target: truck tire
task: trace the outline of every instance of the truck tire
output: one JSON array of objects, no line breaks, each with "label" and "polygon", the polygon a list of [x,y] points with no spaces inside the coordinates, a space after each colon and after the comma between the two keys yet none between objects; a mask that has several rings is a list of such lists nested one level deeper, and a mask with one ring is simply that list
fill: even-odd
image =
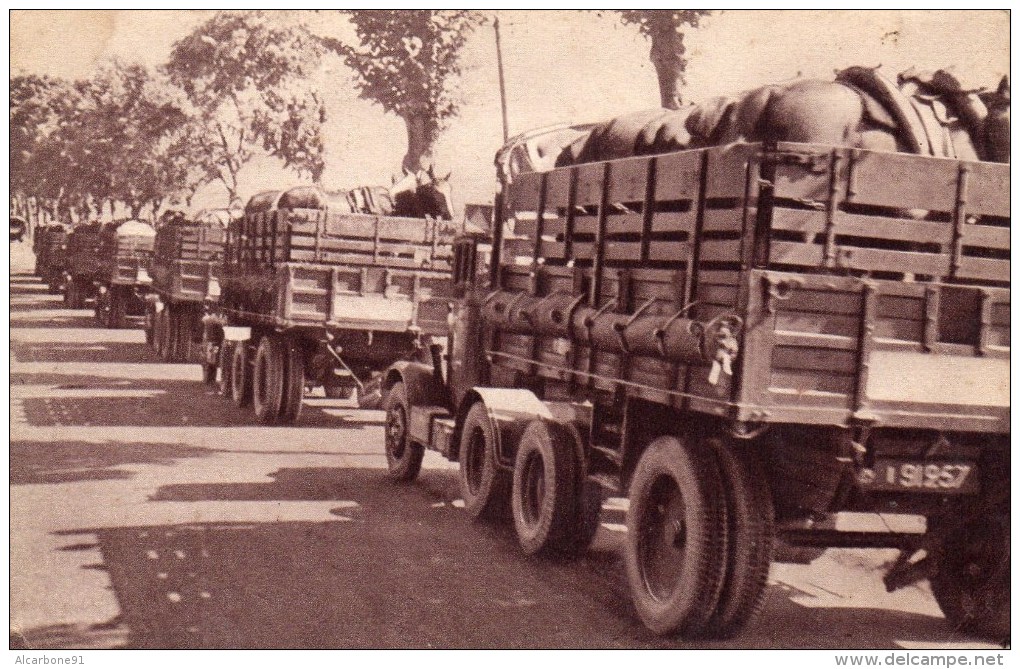
[{"label": "truck tire", "polygon": [[479,401],[474,404],[467,413],[462,429],[459,447],[459,474],[461,495],[468,513],[475,519],[495,519],[506,515],[508,503],[510,480],[508,473],[497,466],[495,435],[484,403]]},{"label": "truck tire", "polygon": [[145,343],[150,346],[154,346],[154,328],[155,316],[154,307],[150,304],[146,305],[144,329],[145,337]]},{"label": "truck tire", "polygon": [[176,344],[175,361],[181,363],[191,363],[193,353],[190,311],[185,306],[180,306],[175,311],[175,335],[174,339]]},{"label": "truck tire", "polygon": [[731,638],[744,629],[761,612],[775,543],[775,517],[771,492],[765,479],[760,473],[764,471],[764,467],[754,467],[749,454],[735,451],[733,445],[720,438],[712,438],[710,442],[718,460],[726,497],[728,535],[725,579],[716,609],[707,627],[707,633],[719,638]]},{"label": "truck tire", "polygon": [[284,368],[280,418],[281,422],[285,424],[294,424],[300,416],[304,392],[305,370],[305,356],[299,341],[291,337],[287,337],[283,340],[284,354]]},{"label": "truck tire", "polygon": [[261,424],[275,424],[280,414],[283,387],[284,355],[282,343],[277,335],[270,334],[263,337],[258,344],[255,356],[252,378],[252,403],[256,418]]},{"label": "truck tire", "polygon": [[104,328],[107,327],[108,319],[108,311],[109,291],[99,291],[95,301],[94,312],[94,316],[99,326]]},{"label": "truck tire", "polygon": [[127,295],[118,287],[112,287],[108,294],[109,300],[109,314],[107,324],[108,329],[122,329],[126,326]]},{"label": "truck tire", "polygon": [[583,480],[578,483],[580,489],[576,491],[575,504],[575,517],[569,528],[569,536],[561,551],[564,556],[579,556],[584,554],[592,544],[601,525],[601,511],[603,499],[603,490],[599,483],[589,480]]},{"label": "truck tire", "polygon": [[727,532],[725,501],[717,462],[709,449],[681,437],[663,436],[652,441],[638,461],[629,490],[630,506],[627,516],[627,534],[624,554],[628,583],[634,605],[644,625],[657,634],[698,634],[715,610],[724,577]]},{"label": "truck tire", "polygon": [[67,309],[80,309],[81,307],[79,303],[79,290],[77,282],[73,278],[69,278],[65,283],[64,290],[64,304]]},{"label": "truck tire", "polygon": [[390,479],[399,482],[413,481],[418,476],[424,455],[424,446],[410,442],[408,431],[410,411],[405,384],[398,381],[390,390],[383,401],[382,408],[386,415],[385,436],[385,448],[388,467],[388,475]]},{"label": "truck tire", "polygon": [[247,407],[252,402],[252,380],[251,369],[248,361],[249,357],[249,347],[247,342],[238,342],[233,349],[231,360],[230,384],[232,401],[239,408]]},{"label": "truck tire", "polygon": [[161,313],[163,316],[163,345],[161,357],[165,362],[172,363],[176,362],[177,345],[176,340],[176,310],[172,305],[168,304]]},{"label": "truck tire", "polygon": [[219,394],[226,398],[231,397],[231,384],[234,353],[234,343],[224,340],[219,346]]},{"label": "truck tire", "polygon": [[937,571],[930,579],[932,593],[952,628],[1001,642],[1010,636],[1011,571],[1010,566],[1010,521],[1008,512],[985,515],[981,523],[967,523],[956,532],[936,554]]},{"label": "truck tire", "polygon": [[527,555],[559,552],[569,544],[571,526],[576,520],[577,498],[576,489],[577,478],[573,439],[563,426],[548,421],[534,420],[527,425],[518,446],[512,480],[511,506],[514,526],[519,544]]}]

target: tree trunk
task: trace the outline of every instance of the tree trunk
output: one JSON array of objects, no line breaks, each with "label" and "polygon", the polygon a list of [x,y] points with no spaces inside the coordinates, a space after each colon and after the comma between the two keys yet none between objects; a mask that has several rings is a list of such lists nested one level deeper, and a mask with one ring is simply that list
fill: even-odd
[{"label": "tree trunk", "polygon": [[664,109],[679,109],[681,104],[680,91],[686,83],[684,72],[686,68],[685,48],[683,42],[683,35],[670,19],[656,26],[651,33],[652,44],[650,58],[656,70],[659,85],[661,104]]},{"label": "tree trunk", "polygon": [[436,135],[430,128],[431,124],[427,122],[427,118],[422,115],[404,116],[408,142],[408,148],[403,160],[403,169],[416,173],[421,170],[426,170],[433,165],[433,151],[436,140]]}]

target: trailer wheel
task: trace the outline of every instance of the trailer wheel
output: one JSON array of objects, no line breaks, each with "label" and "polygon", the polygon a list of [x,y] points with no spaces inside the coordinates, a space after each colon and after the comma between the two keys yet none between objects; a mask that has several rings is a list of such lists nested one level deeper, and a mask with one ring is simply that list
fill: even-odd
[{"label": "trailer wheel", "polygon": [[1010,636],[1011,571],[1010,566],[1010,519],[1007,513],[987,514],[980,523],[966,523],[955,535],[950,537],[936,556],[937,571],[930,579],[932,592],[949,623],[954,629],[1001,641]]},{"label": "trailer wheel", "polygon": [[569,556],[580,556],[586,552],[594,540],[601,523],[601,511],[603,499],[603,493],[602,486],[595,481],[583,480],[579,483],[580,489],[576,491],[575,506],[575,517],[568,530],[570,535],[565,544],[562,553]]},{"label": "trailer wheel", "polygon": [[630,487],[625,560],[629,588],[638,614],[646,627],[657,634],[698,633],[716,608],[724,574],[727,525],[724,498],[717,464],[710,450],[678,437],[663,435],[649,445],[637,464]]},{"label": "trailer wheel", "polygon": [[534,420],[526,427],[518,446],[513,475],[511,502],[514,525],[520,546],[526,554],[550,553],[563,549],[568,544],[571,526],[576,519],[575,510],[576,465],[572,437],[561,425],[541,420]]},{"label": "trailer wheel", "polygon": [[106,327],[110,329],[121,329],[125,327],[126,321],[126,317],[127,297],[121,289],[117,287],[112,287],[108,293],[109,305],[109,310]]},{"label": "trailer wheel", "polygon": [[271,424],[276,422],[280,414],[283,386],[284,351],[278,336],[270,334],[261,338],[256,351],[252,379],[252,403],[257,420],[264,424]]},{"label": "trailer wheel", "polygon": [[218,365],[220,372],[218,384],[219,394],[224,397],[229,397],[231,393],[232,377],[232,358],[234,350],[234,344],[224,339],[220,346],[218,360]]},{"label": "trailer wheel", "polygon": [[81,309],[83,306],[83,301],[81,298],[81,292],[77,281],[72,277],[66,281],[64,289],[64,302],[66,307],[70,309]]},{"label": "trailer wheel", "polygon": [[231,398],[235,405],[242,408],[248,406],[252,400],[252,376],[249,363],[249,347],[247,342],[238,342],[233,351],[231,359],[231,371],[230,375],[231,381]]},{"label": "trailer wheel", "polygon": [[180,306],[175,311],[173,321],[174,325],[175,361],[182,363],[187,363],[191,362],[193,348],[192,344],[191,321],[189,310],[185,306]]},{"label": "trailer wheel", "polygon": [[100,291],[97,295],[94,308],[94,316],[99,326],[106,328],[108,320],[107,319],[109,294],[108,291]]},{"label": "trailer wheel", "polygon": [[499,468],[496,463],[496,438],[484,403],[476,402],[467,413],[462,429],[459,450],[459,463],[460,491],[467,511],[472,517],[493,519],[505,515],[510,484],[510,478],[507,472]]},{"label": "trailer wheel", "polygon": [[383,401],[382,408],[386,415],[385,438],[385,447],[388,466],[388,475],[392,480],[402,482],[414,480],[418,476],[424,455],[424,447],[409,441],[408,429],[410,413],[405,384],[399,381],[390,390]]},{"label": "trailer wheel", "polygon": [[154,327],[155,317],[154,307],[150,304],[146,304],[144,330],[145,336],[145,343],[150,346],[154,346]]},{"label": "trailer wheel", "polygon": [[711,635],[721,638],[731,638],[742,630],[759,614],[764,602],[765,589],[775,545],[774,512],[771,493],[760,467],[755,467],[747,452],[735,452],[732,446],[722,439],[715,438],[710,440],[718,460],[726,497],[728,533],[725,580],[716,610],[706,629]]},{"label": "trailer wheel", "polygon": [[282,344],[284,351],[284,367],[280,416],[281,423],[292,424],[298,420],[301,411],[304,392],[305,368],[305,360],[304,353],[298,341],[290,336],[283,340]]}]

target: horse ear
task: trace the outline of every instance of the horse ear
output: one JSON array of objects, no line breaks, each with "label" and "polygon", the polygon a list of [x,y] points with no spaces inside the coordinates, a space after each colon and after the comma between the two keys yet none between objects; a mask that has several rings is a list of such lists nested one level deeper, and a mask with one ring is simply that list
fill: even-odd
[{"label": "horse ear", "polygon": [[443,181],[449,181],[452,174],[452,170],[451,170],[446,175],[439,180]]}]

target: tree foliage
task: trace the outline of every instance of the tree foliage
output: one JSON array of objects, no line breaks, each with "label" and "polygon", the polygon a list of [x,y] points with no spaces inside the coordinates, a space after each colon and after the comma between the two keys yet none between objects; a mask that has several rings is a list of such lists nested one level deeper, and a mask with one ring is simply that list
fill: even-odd
[{"label": "tree foliage", "polygon": [[623,24],[637,27],[641,34],[651,41],[650,59],[655,67],[659,83],[661,105],[666,108],[677,109],[680,105],[680,92],[686,84],[685,72],[688,64],[684,42],[684,27],[697,29],[702,18],[710,14],[712,10],[612,10]]},{"label": "tree foliage", "polygon": [[285,165],[318,181],[324,168],[324,148],[320,131],[326,115],[321,95],[308,83],[324,50],[321,43],[300,26],[287,24],[260,11],[220,12],[192,33],[175,44],[165,68],[172,82],[182,89],[190,104],[191,125],[187,143],[195,148],[193,156],[208,181],[218,180],[226,187],[232,200],[238,193],[238,172],[257,155],[266,154],[280,158]]},{"label": "tree foliage", "polygon": [[408,133],[408,151],[404,159],[404,168],[416,171],[431,165],[432,153],[436,141],[451,119],[458,114],[460,102],[457,86],[461,72],[460,54],[468,36],[485,18],[481,13],[469,10],[343,10],[352,23],[359,43],[354,45],[328,39],[324,42],[338,52],[357,75],[356,83],[362,98],[372,101],[404,120]]}]

